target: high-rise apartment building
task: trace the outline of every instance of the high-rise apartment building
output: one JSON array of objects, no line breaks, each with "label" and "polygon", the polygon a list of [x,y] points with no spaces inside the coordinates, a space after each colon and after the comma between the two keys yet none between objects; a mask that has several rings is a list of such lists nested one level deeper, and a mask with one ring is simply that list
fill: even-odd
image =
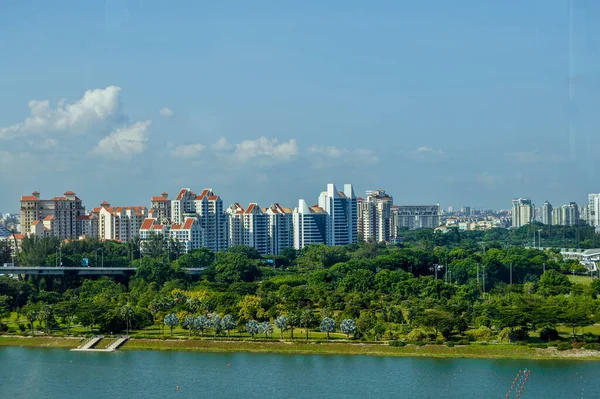
[{"label": "high-rise apartment building", "polygon": [[294,242],[294,248],[300,250],[309,245],[314,244],[327,244],[330,226],[329,225],[331,219],[327,212],[322,208],[316,205],[311,207],[307,206],[306,202],[301,199],[297,208],[294,209],[293,214]]},{"label": "high-rise apartment building", "polygon": [[440,209],[439,205],[405,205],[401,206],[391,206],[391,225],[392,234],[396,234],[399,228],[407,228],[411,230],[421,228],[430,228],[432,229],[438,227],[440,223]]},{"label": "high-rise apartment building", "polygon": [[344,184],[344,191],[338,191],[334,184],[327,184],[327,191],[321,193],[318,200],[318,204],[329,216],[329,228],[327,232],[326,244],[331,246],[342,245],[346,245],[357,242],[358,238],[357,221],[357,203],[353,188],[351,184]]},{"label": "high-rise apartment building", "polygon": [[269,220],[268,215],[255,203],[251,203],[245,210],[238,202],[230,206],[227,211],[229,218],[229,246],[243,245],[250,246],[256,249],[261,255],[265,255],[269,253]]},{"label": "high-rise apartment building", "polygon": [[600,226],[600,192],[595,194],[589,194],[588,199],[588,208],[587,215],[588,223],[592,226]]},{"label": "high-rise apartment building", "polygon": [[173,223],[180,224],[184,222],[185,217],[196,213],[196,201],[195,203],[196,194],[192,192],[189,188],[182,188],[178,195],[175,199],[171,201],[171,222]]},{"label": "high-rise apartment building", "polygon": [[204,189],[200,195],[194,197],[194,203],[195,207],[194,212],[198,217],[201,225],[205,232],[205,246],[213,251],[220,251],[228,249],[228,215],[224,212],[222,200],[219,196],[215,195],[212,189]]},{"label": "high-rise apartment building", "polygon": [[386,194],[384,190],[372,190],[366,192],[366,198],[357,198],[357,215],[358,233],[364,241],[390,242],[392,235],[392,229],[391,210],[393,199],[390,195]]},{"label": "high-rise apartment building", "polygon": [[512,226],[518,228],[526,225],[530,223],[534,220],[535,208],[530,199],[526,198],[518,198],[512,200]]},{"label": "high-rise apartment building", "polygon": [[151,199],[151,204],[150,208],[149,215],[157,220],[162,223],[169,223],[171,220],[171,215],[172,209],[171,204],[171,200],[168,199],[168,193],[164,192],[159,196],[153,196]]},{"label": "high-rise apartment building", "polygon": [[20,212],[21,230],[24,235],[40,233],[38,225],[45,220],[47,230],[43,230],[43,235],[52,235],[62,239],[69,239],[78,238],[81,234],[77,220],[78,216],[85,215],[85,208],[80,200],[73,191],[66,191],[61,197],[57,197],[47,200],[40,199],[40,193],[36,191],[29,196],[22,196],[20,203]]},{"label": "high-rise apartment building", "polygon": [[162,234],[166,241],[169,238],[182,244],[183,248],[186,253],[193,249],[204,247],[204,231],[196,218],[189,217],[185,219],[183,224],[174,224],[170,225],[162,224],[156,219],[152,218],[146,218],[143,222],[139,232],[140,239],[143,241],[150,239],[153,234]]},{"label": "high-rise apartment building", "polygon": [[140,229],[144,220],[148,215],[146,206],[126,206],[112,207],[110,203],[104,201],[99,208],[94,208],[92,215],[96,215],[98,222],[98,238],[104,240],[112,240],[124,242],[128,241],[139,234]]},{"label": "high-rise apartment building", "polygon": [[547,201],[545,201],[542,206],[541,211],[541,220],[543,224],[549,225],[553,224],[552,221],[552,216],[553,208],[551,204]]},{"label": "high-rise apartment building", "polygon": [[285,208],[276,203],[267,208],[263,211],[268,215],[269,221],[268,225],[269,247],[269,254],[279,255],[281,251],[287,248],[294,248],[293,210],[289,208]]}]

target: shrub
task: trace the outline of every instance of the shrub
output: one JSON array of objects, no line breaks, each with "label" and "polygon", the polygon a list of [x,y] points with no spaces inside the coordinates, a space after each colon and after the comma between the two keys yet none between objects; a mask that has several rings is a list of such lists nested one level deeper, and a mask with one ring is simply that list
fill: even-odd
[{"label": "shrub", "polygon": [[389,346],[396,347],[403,347],[407,344],[405,342],[396,340],[395,341],[391,341],[389,342]]},{"label": "shrub", "polygon": [[465,345],[465,346],[470,344],[470,343],[467,339],[463,339],[456,342],[457,345]]},{"label": "shrub", "polygon": [[27,329],[27,327],[23,324],[21,322],[18,326],[18,327],[20,331],[21,332],[25,332]]},{"label": "shrub", "polygon": [[508,343],[527,340],[529,336],[528,335],[527,331],[520,328],[516,328],[512,331],[507,327],[502,330],[498,335],[498,341]]},{"label": "shrub", "polygon": [[590,343],[583,345],[583,348],[587,350],[600,350],[600,343]]},{"label": "shrub", "polygon": [[412,330],[407,336],[408,341],[415,341],[419,342],[424,341],[428,338],[428,335],[421,329],[416,329]]},{"label": "shrub", "polygon": [[546,341],[553,341],[559,339],[559,335],[557,331],[554,327],[548,326],[544,326],[540,331],[540,339]]},{"label": "shrub", "polygon": [[585,343],[579,342],[572,342],[572,345],[573,349],[580,349],[584,344]]},{"label": "shrub", "polygon": [[449,341],[445,344],[449,347],[454,347],[455,345],[456,344],[452,341]]},{"label": "shrub", "polygon": [[489,327],[485,326],[481,326],[478,328],[473,330],[469,330],[465,333],[469,339],[473,340],[474,341],[480,341],[489,340],[493,337],[493,333],[491,329]]},{"label": "shrub", "polygon": [[559,345],[562,341],[555,340],[555,341],[550,342],[549,341],[548,346],[553,346],[555,347]]},{"label": "shrub", "polygon": [[383,336],[383,340],[397,340],[398,338],[397,334],[396,334],[392,331],[386,331]]},{"label": "shrub", "polygon": [[0,332],[7,332],[8,330],[8,325],[3,323],[0,323]]},{"label": "shrub", "polygon": [[587,343],[595,343],[600,342],[600,336],[597,335],[593,333],[587,332],[582,335],[583,340]]},{"label": "shrub", "polygon": [[562,342],[558,344],[556,348],[558,349],[556,350],[563,351],[573,349],[572,345],[570,343],[566,342]]},{"label": "shrub", "polygon": [[492,321],[486,316],[480,316],[475,319],[475,325],[478,327],[482,327],[482,326],[490,328],[492,325]]}]

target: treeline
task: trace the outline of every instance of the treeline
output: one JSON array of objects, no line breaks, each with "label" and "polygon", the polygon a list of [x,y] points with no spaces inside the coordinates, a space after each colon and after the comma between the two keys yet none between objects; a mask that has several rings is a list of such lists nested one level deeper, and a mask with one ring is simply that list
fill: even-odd
[{"label": "treeline", "polygon": [[[233,247],[217,254],[203,248],[186,254],[158,239],[143,244],[141,254],[139,243],[113,243],[91,240],[63,243],[59,253],[50,239],[25,239],[19,261],[37,265],[45,256],[47,265],[58,256],[66,266],[79,265],[84,257],[92,263],[103,258],[105,266],[134,265],[138,271],[129,279],[100,278],[96,280],[73,277],[46,279],[33,276],[21,281],[6,277],[0,278],[0,307],[4,319],[9,311],[17,311],[29,321],[21,330],[33,330],[35,322],[45,332],[76,324],[106,332],[140,330],[153,325],[170,328],[183,327],[189,335],[209,332],[215,336],[236,333],[271,335],[273,326],[293,333],[295,327],[326,332],[340,331],[352,337],[366,339],[394,339],[404,337],[412,340],[449,339],[454,336],[485,340],[525,340],[530,331],[542,331],[545,338],[557,339],[557,326],[565,325],[573,330],[594,323],[599,312],[600,279],[588,284],[573,284],[564,273],[583,272],[577,262],[563,260],[558,252],[527,249],[495,240],[481,241],[480,232],[453,232],[444,234],[422,230],[407,233],[405,243],[397,245],[362,243],[342,247],[310,246],[301,251],[287,250],[278,257],[261,257],[253,247]],[[202,276],[191,276],[182,270],[189,267],[206,267]]]}]

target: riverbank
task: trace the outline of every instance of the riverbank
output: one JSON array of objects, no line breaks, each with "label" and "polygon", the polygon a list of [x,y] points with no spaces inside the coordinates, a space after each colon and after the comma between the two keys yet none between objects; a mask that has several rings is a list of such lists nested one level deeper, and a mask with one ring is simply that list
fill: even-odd
[{"label": "riverbank", "polygon": [[[143,339],[132,338],[119,350],[142,350],[185,351],[227,353],[243,352],[254,353],[307,354],[336,355],[358,355],[408,357],[461,358],[506,359],[530,359],[534,360],[557,359],[600,360],[600,351],[583,350],[583,349],[559,351],[554,348],[540,349],[508,344],[496,344],[484,345],[474,344],[466,346],[425,345],[425,346],[408,345],[404,347],[393,347],[386,344],[310,342],[300,341],[293,342],[285,341],[241,341],[169,339],[165,340]],[[83,338],[79,337],[35,337],[1,336],[0,341],[0,346],[14,346],[73,349],[77,347]]]}]

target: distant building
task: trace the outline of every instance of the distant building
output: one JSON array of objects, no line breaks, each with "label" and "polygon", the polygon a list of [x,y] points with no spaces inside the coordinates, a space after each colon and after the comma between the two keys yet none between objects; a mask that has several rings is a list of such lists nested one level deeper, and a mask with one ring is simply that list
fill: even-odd
[{"label": "distant building", "polygon": [[332,246],[343,245],[347,245],[358,241],[357,218],[357,202],[352,185],[348,184],[344,184],[344,191],[338,191],[334,184],[327,184],[327,191],[321,193],[318,200],[318,204],[329,216],[329,227],[325,243]]},{"label": "distant building", "polygon": [[588,207],[587,214],[588,224],[594,227],[600,225],[600,193],[595,194],[589,194],[588,199]]},{"label": "distant building", "polygon": [[440,222],[440,209],[439,205],[404,205],[402,206],[396,206],[391,208],[392,212],[391,216],[393,229],[407,228],[411,230],[421,228],[429,228],[433,229],[439,226]]},{"label": "distant building", "polygon": [[172,211],[171,202],[168,198],[168,193],[164,192],[159,196],[153,196],[151,199],[151,204],[149,214],[152,214],[152,218],[153,217],[162,223],[168,223],[172,220],[171,213]]},{"label": "distant building", "polygon": [[306,202],[301,199],[297,208],[294,209],[293,214],[294,242],[294,248],[300,250],[309,245],[314,244],[327,244],[330,226],[329,225],[331,219],[324,209],[316,205],[311,207],[307,206]]},{"label": "distant building", "polygon": [[551,204],[547,201],[545,201],[542,206],[541,211],[541,220],[543,224],[550,225],[552,224],[552,214],[553,208]]},{"label": "distant building", "polygon": [[386,194],[384,190],[374,190],[366,192],[366,199],[360,197],[357,198],[358,230],[358,234],[362,236],[365,241],[390,242],[392,235],[391,207],[393,203],[393,199],[390,195]]},{"label": "distant building", "polygon": [[530,199],[526,198],[518,198],[512,200],[512,226],[518,228],[526,225],[530,223],[534,220],[535,208]]},{"label": "distant building", "polygon": [[143,222],[146,218],[148,214],[146,206],[122,206],[114,207],[109,203],[104,201],[99,208],[95,208],[92,214],[92,218],[97,216],[98,234],[98,238],[104,240],[112,240],[126,242],[138,235]]},{"label": "distant building", "polygon": [[269,235],[268,216],[256,203],[252,203],[245,209],[237,203],[230,206],[227,211],[229,218],[229,246],[244,245],[255,248],[261,255],[269,254]]},{"label": "distant building", "polygon": [[281,251],[287,248],[294,248],[293,209],[283,207],[276,203],[265,209],[264,212],[268,215],[269,221],[268,233],[269,239],[269,254],[279,255]]},{"label": "distant building", "polygon": [[21,197],[20,206],[20,217],[22,234],[26,235],[33,234],[32,227],[34,231],[40,231],[32,224],[37,221],[36,225],[44,220],[48,221],[47,225],[51,226],[51,230],[45,231],[44,234],[56,236],[61,239],[74,239],[79,237],[82,233],[78,229],[77,217],[85,214],[85,208],[80,200],[73,191],[66,191],[61,197],[56,197],[46,200],[40,198],[40,193],[36,191],[30,195]]}]

